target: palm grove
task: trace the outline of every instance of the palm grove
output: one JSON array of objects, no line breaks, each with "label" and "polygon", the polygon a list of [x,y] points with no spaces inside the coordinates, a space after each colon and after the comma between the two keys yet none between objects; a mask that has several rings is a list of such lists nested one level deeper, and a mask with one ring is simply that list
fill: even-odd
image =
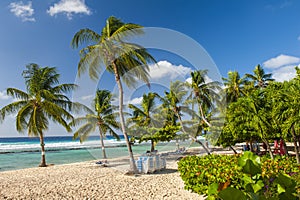
[{"label": "palm grove", "polygon": [[[132,139],[151,142],[151,150],[154,151],[156,142],[190,138],[204,147],[207,153],[211,153],[201,141],[197,140],[197,136],[216,132],[218,137],[217,144],[225,146],[229,146],[234,150],[232,146],[236,143],[247,141],[251,142],[255,140],[266,143],[271,157],[273,156],[269,142],[277,138],[281,138],[287,141],[293,141],[299,163],[298,149],[299,114],[300,72],[298,68],[296,78],[282,83],[276,82],[271,78],[271,74],[265,74],[263,69],[258,65],[254,70],[254,74],[247,74],[241,78],[238,72],[229,72],[228,77],[224,79],[224,90],[219,82],[206,82],[208,70],[199,70],[191,73],[192,82],[188,83],[177,81],[170,83],[170,89],[161,96],[156,93],[143,94],[142,106],[128,105],[131,112],[128,116],[124,111],[123,83],[130,87],[140,80],[149,85],[149,64],[156,62],[146,49],[137,44],[126,42],[126,38],[143,34],[142,26],[130,23],[125,23],[114,17],[109,17],[100,34],[88,29],[82,29],[75,34],[71,43],[73,48],[78,48],[85,45],[80,51],[80,60],[78,64],[78,75],[88,72],[91,79],[97,80],[101,70],[105,70],[113,74],[119,90],[118,106],[112,105],[112,94],[107,90],[97,90],[91,109],[70,101],[66,94],[78,87],[73,84],[59,84],[59,75],[54,67],[41,67],[35,64],[31,64],[23,71],[26,87],[26,92],[13,88],[7,88],[7,94],[18,100],[0,109],[2,121],[8,114],[16,113],[16,129],[20,132],[27,131],[29,136],[38,136],[40,140],[42,157],[40,166],[46,166],[44,142],[44,133],[48,128],[49,120],[62,125],[70,133],[72,127],[78,127],[74,134],[74,138],[80,137],[81,142],[85,140],[91,132],[99,131],[103,157],[107,157],[103,140],[107,132],[119,139],[116,130],[121,129],[127,145],[130,161],[130,171],[137,173],[132,150]],[[75,119],[71,114],[83,107],[86,115]],[[207,134],[207,137],[215,137],[215,134]]]}]

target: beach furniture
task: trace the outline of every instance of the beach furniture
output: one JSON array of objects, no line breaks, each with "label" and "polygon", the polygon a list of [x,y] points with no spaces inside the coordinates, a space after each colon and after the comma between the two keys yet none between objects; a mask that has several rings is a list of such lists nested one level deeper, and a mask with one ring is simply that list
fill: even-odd
[{"label": "beach furniture", "polygon": [[136,161],[136,165],[139,173],[143,173],[143,161],[139,159],[137,160]]},{"label": "beach furniture", "polygon": [[137,158],[139,159],[135,161],[138,169],[139,173],[152,173],[158,170],[165,169],[166,167],[166,161],[164,157],[163,159],[160,155],[155,153],[156,154],[152,154],[144,155]]}]

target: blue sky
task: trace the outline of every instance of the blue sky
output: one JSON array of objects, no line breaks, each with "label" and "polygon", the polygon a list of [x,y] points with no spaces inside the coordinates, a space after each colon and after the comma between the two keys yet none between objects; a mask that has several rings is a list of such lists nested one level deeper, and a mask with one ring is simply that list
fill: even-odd
[{"label": "blue sky", "polygon": [[[0,22],[1,26],[0,33],[0,103],[1,107],[13,101],[5,95],[5,88],[10,87],[24,89],[24,82],[21,76],[22,71],[28,63],[36,63],[42,66],[55,66],[61,74],[61,83],[73,83],[76,78],[76,69],[79,58],[77,50],[71,49],[70,44],[73,35],[82,28],[89,28],[100,32],[107,18],[112,15],[121,19],[125,22],[137,23],[146,27],[156,27],[167,28],[184,34],[199,43],[208,53],[216,65],[221,75],[225,77],[229,70],[238,70],[240,74],[251,73],[256,64],[261,64],[267,72],[271,72],[278,81],[282,81],[292,78],[295,74],[293,68],[300,63],[300,2],[290,0],[229,0],[225,1],[213,0],[191,0],[187,1],[179,0],[125,0],[50,0],[14,1],[6,0],[0,2]],[[159,61],[162,69],[150,72],[159,80],[166,80],[171,77],[175,79],[172,72],[182,68],[180,76],[184,79],[189,77],[189,67],[193,68],[190,62],[178,55],[168,52],[156,50],[151,50],[155,58]],[[0,136],[17,136],[13,116],[0,125]],[[112,89],[113,77],[106,75],[100,82],[100,87]],[[49,131],[48,135],[58,135],[64,133],[63,129],[53,126]],[[81,95],[82,100],[89,100],[92,93]],[[136,101],[141,94],[137,92],[133,96]]]}]

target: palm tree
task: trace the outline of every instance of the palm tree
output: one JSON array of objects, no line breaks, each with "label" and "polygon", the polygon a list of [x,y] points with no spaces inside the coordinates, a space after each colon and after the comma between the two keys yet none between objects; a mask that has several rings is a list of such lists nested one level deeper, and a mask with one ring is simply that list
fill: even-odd
[{"label": "palm tree", "polygon": [[247,82],[245,78],[241,78],[238,72],[236,71],[229,71],[228,74],[228,78],[222,78],[224,82],[226,95],[226,99],[227,103],[234,102],[236,102],[238,98],[244,95],[245,95],[244,90],[244,86]]},{"label": "palm tree", "polygon": [[39,136],[41,149],[41,160],[40,167],[46,167],[44,136],[44,132],[48,129],[49,123],[49,119],[63,126],[68,131],[72,131],[66,120],[71,120],[73,119],[72,115],[67,111],[71,109],[72,103],[64,93],[68,92],[76,88],[76,85],[72,84],[63,84],[57,85],[59,82],[59,75],[54,67],[41,67],[36,64],[29,64],[23,72],[23,76],[25,80],[27,90],[26,92],[15,88],[8,88],[6,93],[10,96],[17,99],[16,101],[3,107],[0,111],[0,116],[2,121],[8,115],[17,112],[16,121],[16,128],[18,132],[23,132],[27,130],[29,136]]},{"label": "palm tree", "polygon": [[252,74],[245,74],[246,77],[250,79],[254,82],[256,87],[263,88],[265,88],[268,84],[270,82],[275,80],[271,78],[272,76],[272,74],[271,73],[267,74],[265,74],[264,69],[259,65],[257,65],[253,71],[254,72],[253,76]]},{"label": "palm tree", "polygon": [[220,83],[215,81],[209,82],[207,83],[205,79],[207,76],[208,70],[200,70],[192,72],[191,73],[192,83],[188,85],[193,90],[189,96],[188,99],[193,99],[197,102],[200,115],[203,121],[210,127],[211,127],[211,125],[207,119],[207,115],[208,111],[212,109],[214,105],[214,103],[218,100],[219,96],[217,92],[220,91]]},{"label": "palm tree", "polygon": [[127,145],[130,159],[130,171],[137,173],[137,169],[135,164],[132,150],[128,135],[126,132],[124,115],[123,114],[123,89],[122,80],[129,86],[131,86],[139,79],[145,82],[149,85],[149,75],[148,73],[149,69],[148,62],[156,62],[154,58],[149,54],[145,48],[137,44],[125,42],[125,39],[138,35],[143,34],[142,26],[130,23],[124,23],[120,20],[114,17],[109,17],[106,22],[105,26],[99,34],[89,29],[82,29],[75,34],[71,44],[73,48],[77,48],[81,45],[86,44],[88,46],[80,50],[80,60],[78,66],[78,72],[79,76],[84,72],[88,70],[91,79],[97,80],[103,64],[106,70],[114,75],[117,84],[119,89],[119,112],[121,128]]},{"label": "palm tree", "polygon": [[[149,92],[148,94],[144,94],[142,99],[141,108],[138,107],[132,104],[129,104],[129,108],[133,110],[133,115],[131,119],[130,117],[130,122],[132,122],[135,124],[130,128],[136,129],[148,136],[152,134],[152,133],[154,129],[152,128],[157,128],[161,127],[161,123],[157,120],[156,120],[154,116],[157,112],[156,109],[155,98],[160,98],[158,94],[156,93]],[[151,139],[151,136],[146,138],[150,138],[151,142],[151,151],[152,153],[155,149],[155,143],[154,139]]]},{"label": "palm tree", "polygon": [[119,124],[117,122],[115,118],[114,107],[111,105],[112,95],[108,90],[97,90],[95,99],[94,100],[94,106],[96,113],[88,114],[86,116],[77,118],[69,124],[73,126],[84,123],[74,134],[73,138],[75,139],[79,137],[81,142],[85,141],[89,135],[91,133],[95,131],[98,126],[98,130],[99,128],[100,139],[103,157],[105,160],[107,157],[105,147],[103,139],[104,139],[106,133],[108,132],[114,137],[118,140],[120,140],[119,135],[113,130],[119,128]]}]

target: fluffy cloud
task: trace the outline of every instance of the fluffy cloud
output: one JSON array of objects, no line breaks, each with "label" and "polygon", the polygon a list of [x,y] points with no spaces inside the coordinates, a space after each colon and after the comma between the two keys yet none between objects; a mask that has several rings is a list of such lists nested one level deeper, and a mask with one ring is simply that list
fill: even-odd
[{"label": "fluffy cloud", "polygon": [[293,65],[289,65],[291,66],[284,66],[280,68],[273,71],[272,74],[273,76],[272,77],[277,81],[281,82],[289,80],[295,77],[296,73],[295,66]]},{"label": "fluffy cloud", "polygon": [[29,0],[28,4],[24,4],[21,0],[20,2],[14,2],[9,4],[10,11],[16,16],[22,19],[22,21],[30,21],[34,22],[35,20],[34,16],[33,18],[34,10],[32,7],[32,2],[30,1]]},{"label": "fluffy cloud", "polygon": [[183,77],[184,77],[189,74],[190,74],[191,70],[191,68],[185,67],[181,65],[178,66],[174,65],[167,61],[160,61],[156,64],[158,65],[151,65],[150,68],[150,73],[149,73],[152,80],[156,80],[160,79],[167,78],[172,80],[182,76]]},{"label": "fluffy cloud", "polygon": [[129,101],[128,104],[138,105],[142,103],[143,97],[137,97],[139,98],[135,98]]},{"label": "fluffy cloud", "polygon": [[280,67],[283,66],[288,65],[295,64],[300,62],[300,58],[292,56],[289,56],[287,55],[282,54],[274,58],[272,58],[268,60],[263,63],[264,67],[271,69],[275,69]]},{"label": "fluffy cloud", "polygon": [[0,100],[7,100],[11,98],[10,96],[6,95],[6,92],[1,92],[0,90]]},{"label": "fluffy cloud", "polygon": [[56,3],[47,10],[47,12],[50,16],[54,16],[60,13],[63,13],[67,15],[68,19],[72,19],[73,14],[83,14],[90,15],[91,13],[90,9],[86,5],[84,0],[62,0],[57,3]]},{"label": "fluffy cloud", "polygon": [[264,62],[263,65],[264,67],[269,69],[272,74],[272,77],[277,81],[281,82],[289,80],[295,77],[296,75],[296,73],[295,66],[299,66],[300,62],[300,58],[292,56],[282,54],[278,56],[270,59]]}]

